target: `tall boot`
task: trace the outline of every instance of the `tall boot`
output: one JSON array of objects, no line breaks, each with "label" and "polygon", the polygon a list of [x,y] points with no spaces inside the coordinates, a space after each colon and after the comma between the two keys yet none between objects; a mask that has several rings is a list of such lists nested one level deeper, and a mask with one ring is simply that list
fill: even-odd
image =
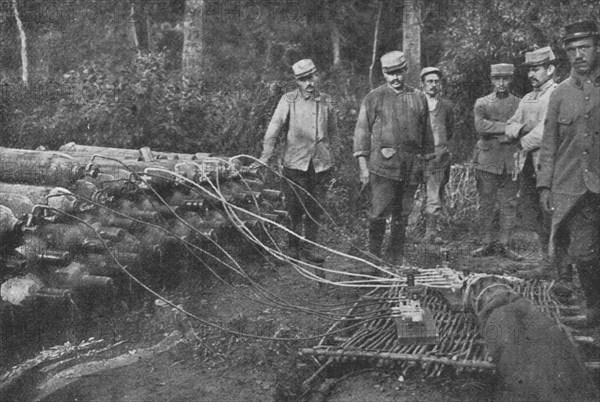
[{"label": "tall boot", "polygon": [[596,261],[576,263],[577,269],[582,288],[584,292],[586,300],[586,325],[589,327],[595,326],[600,324],[600,266],[598,266],[600,262],[596,260]]},{"label": "tall boot", "polygon": [[557,261],[557,269],[558,279],[563,282],[568,283],[572,283],[573,279],[573,265],[571,261],[568,256],[565,256]]},{"label": "tall boot", "polygon": [[426,220],[426,231],[424,237],[425,241],[432,242],[438,244],[443,243],[443,240],[438,232],[438,228],[439,216],[432,214],[428,214]]},{"label": "tall boot", "polygon": [[[322,263],[325,261],[325,257],[320,253],[320,249],[316,246],[310,243],[306,242],[301,249],[301,255],[306,259],[311,262],[318,263]],[[307,217],[305,223],[305,238],[310,241],[316,243],[317,241],[318,228],[318,224],[311,219]]]},{"label": "tall boot", "polygon": [[404,250],[406,235],[406,224],[401,221],[392,221],[390,233],[390,241],[388,249],[388,254],[390,258],[390,262],[394,265],[403,265]]},{"label": "tall boot", "polygon": [[517,252],[511,249],[508,244],[511,236],[511,229],[503,228],[500,233],[499,241],[498,254],[510,259],[517,261],[521,261],[525,258]]},{"label": "tall boot", "polygon": [[382,219],[372,220],[369,223],[369,252],[377,257],[381,257],[381,249],[385,233],[386,225],[386,221]]},{"label": "tall boot", "polygon": [[290,225],[290,230],[295,233],[288,233],[288,254],[290,258],[299,259],[300,255],[300,240],[299,235],[300,223],[296,222],[292,222]]},{"label": "tall boot", "polygon": [[431,214],[427,214],[426,217],[426,230],[424,236],[424,240],[429,242],[430,241],[434,241],[437,235],[437,218],[435,215]]}]

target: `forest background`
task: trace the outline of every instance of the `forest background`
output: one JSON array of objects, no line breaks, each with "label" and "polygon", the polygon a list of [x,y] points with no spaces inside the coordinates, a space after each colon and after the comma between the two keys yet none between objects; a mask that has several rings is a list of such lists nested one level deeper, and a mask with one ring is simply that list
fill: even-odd
[{"label": "forest background", "polygon": [[600,4],[594,0],[567,1],[557,0],[395,0],[305,0],[0,0],[0,146],[53,149],[70,141],[82,144],[136,148],[147,146],[161,151],[210,152],[222,155],[260,154],[262,138],[279,97],[294,86],[291,65],[301,58],[313,58],[319,70],[322,90],[332,95],[339,113],[341,148],[337,150],[338,184],[347,189],[357,185],[357,169],[352,153],[352,135],[361,100],[370,88],[384,83],[378,58],[389,50],[402,49],[403,19],[408,3],[412,8],[421,29],[421,66],[439,66],[444,73],[444,95],[455,104],[457,124],[452,148],[455,162],[467,161],[476,140],[471,109],[476,98],[490,92],[489,64],[504,62],[514,63],[518,67],[512,91],[521,96],[530,90],[522,64],[525,51],[550,45],[560,58],[559,80],[568,75],[568,63],[559,42],[562,28],[567,22],[600,17]]}]

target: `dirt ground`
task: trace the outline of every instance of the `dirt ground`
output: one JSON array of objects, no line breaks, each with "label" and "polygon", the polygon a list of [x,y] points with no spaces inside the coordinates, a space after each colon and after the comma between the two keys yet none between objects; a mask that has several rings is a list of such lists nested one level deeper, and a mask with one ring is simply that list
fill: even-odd
[{"label": "dirt ground", "polygon": [[[139,359],[131,364],[86,375],[68,385],[40,398],[39,387],[46,375],[40,370],[17,381],[2,396],[3,401],[43,400],[50,401],[288,401],[487,401],[493,397],[494,377],[490,375],[445,374],[437,378],[425,378],[415,369],[405,378],[392,368],[369,366],[333,365],[307,388],[302,383],[314,374],[320,365],[315,358],[298,355],[299,348],[314,346],[333,322],[315,315],[275,306],[267,301],[279,298],[296,305],[343,305],[360,297],[365,290],[327,285],[321,286],[301,276],[287,264],[244,252],[244,269],[252,280],[271,296],[265,297],[247,280],[223,272],[223,281],[219,281],[200,268],[192,267],[158,291],[162,296],[201,318],[231,330],[263,337],[297,338],[286,342],[242,337],[205,325],[155,301],[154,297],[140,290],[127,300],[121,298],[105,303],[109,307],[80,307],[77,315],[58,320],[47,319],[48,328],[34,330],[58,333],[58,336],[41,336],[36,340],[4,343],[4,370],[16,362],[33,357],[41,349],[68,340],[75,342],[91,337],[104,340],[103,345],[119,344],[92,358],[80,358],[78,362],[111,358],[135,353],[156,344],[175,331],[182,334],[181,341],[169,350]],[[524,253],[530,252],[531,258],[520,264],[496,257],[473,259],[468,254],[477,244],[477,234],[456,227],[444,234],[451,241],[443,246],[412,242],[408,254],[409,262],[424,267],[433,267],[447,254],[452,268],[487,272],[512,272],[532,263],[535,238],[530,232],[522,231],[514,238]],[[345,270],[362,270],[360,266],[349,264],[342,266],[338,258],[330,255],[324,266]],[[328,244],[346,248],[339,239],[329,239]]]}]

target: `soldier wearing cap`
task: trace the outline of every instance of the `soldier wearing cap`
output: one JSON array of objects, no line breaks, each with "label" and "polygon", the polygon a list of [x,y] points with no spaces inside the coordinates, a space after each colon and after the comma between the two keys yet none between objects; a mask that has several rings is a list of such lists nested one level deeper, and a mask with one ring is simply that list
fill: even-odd
[{"label": "soldier wearing cap", "polygon": [[532,270],[519,272],[518,275],[524,277],[531,277],[546,276],[552,273],[552,265],[548,255],[548,248],[550,233],[550,215],[545,213],[539,203],[539,195],[536,187],[537,167],[539,159],[539,150],[541,143],[545,117],[550,97],[557,85],[554,80],[557,59],[550,47],[544,47],[534,51],[526,52],[524,65],[528,70],[528,77],[534,90],[523,97],[515,114],[508,120],[505,131],[507,136],[516,140],[520,149],[515,155],[515,168],[519,173],[519,196],[520,210],[523,215],[534,220],[535,224],[535,230],[538,236],[540,260],[537,268]]},{"label": "soldier wearing cap", "polygon": [[[508,248],[511,232],[516,223],[518,182],[512,179],[514,164],[513,154],[517,151],[516,141],[505,135],[506,122],[517,110],[520,99],[508,91],[514,74],[514,65],[505,63],[491,65],[491,79],[494,89],[492,93],[484,97],[477,99],[474,108],[474,124],[480,138],[476,145],[474,156],[477,186],[480,199],[480,209],[481,223],[483,230],[483,246],[473,252],[473,256],[487,256],[495,254],[503,255],[515,259],[521,258],[518,254]],[[498,204],[500,216],[500,238],[495,240],[494,218],[496,210],[496,204]]]},{"label": "soldier wearing cap", "polygon": [[408,217],[411,212],[414,194],[419,183],[423,181],[422,159],[425,154],[433,154],[433,139],[428,130],[428,111],[427,102],[423,93],[404,83],[408,65],[404,54],[399,51],[393,51],[383,55],[380,60],[386,83],[367,94],[362,102],[354,134],[354,156],[358,159],[360,171],[360,180],[364,186],[370,183],[371,189],[371,208],[369,216],[369,252],[379,258],[386,229],[386,218],[391,214],[390,240],[387,254],[394,265],[402,262]]},{"label": "soldier wearing cap", "polygon": [[443,242],[438,232],[438,221],[441,215],[444,186],[449,181],[450,167],[450,156],[448,144],[453,134],[454,119],[453,104],[448,100],[440,96],[442,73],[437,67],[424,67],[420,74],[422,88],[427,100],[429,115],[430,128],[433,135],[436,152],[440,154],[439,160],[432,160],[428,162],[426,170],[426,231],[423,239],[438,243]]},{"label": "soldier wearing cap", "polygon": [[[326,184],[330,178],[334,164],[332,149],[332,139],[337,137],[337,119],[331,97],[317,90],[318,79],[313,61],[309,59],[303,59],[294,64],[292,68],[298,88],[283,95],[278,104],[266,132],[263,143],[263,151],[259,161],[267,165],[273,157],[277,138],[282,128],[287,125],[283,155],[283,175],[288,181],[283,188],[290,220],[290,228],[296,235],[290,234],[288,238],[289,254],[294,258],[302,257],[312,262],[320,263],[325,260],[316,246],[319,224],[322,208],[319,204],[323,200],[326,190]],[[309,241],[300,243],[303,215],[304,219],[304,238]]]},{"label": "soldier wearing cap", "polygon": [[562,41],[571,65],[570,77],[560,83],[551,96],[546,115],[540,154],[540,166],[537,181],[542,207],[548,212],[552,212],[552,224],[549,254],[554,255],[560,250],[554,242],[565,233],[568,239],[568,254],[575,264],[586,299],[587,309],[587,324],[600,325],[600,56],[599,33],[596,24],[590,20],[567,25]]}]

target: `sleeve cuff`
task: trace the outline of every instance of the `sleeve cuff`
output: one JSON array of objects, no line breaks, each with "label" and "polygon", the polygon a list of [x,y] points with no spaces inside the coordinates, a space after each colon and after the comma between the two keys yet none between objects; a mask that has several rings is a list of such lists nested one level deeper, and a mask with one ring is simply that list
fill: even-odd
[{"label": "sleeve cuff", "polygon": [[518,138],[521,130],[525,125],[526,124],[514,123],[510,123],[512,124],[507,124],[505,128],[505,134],[510,138]]}]

